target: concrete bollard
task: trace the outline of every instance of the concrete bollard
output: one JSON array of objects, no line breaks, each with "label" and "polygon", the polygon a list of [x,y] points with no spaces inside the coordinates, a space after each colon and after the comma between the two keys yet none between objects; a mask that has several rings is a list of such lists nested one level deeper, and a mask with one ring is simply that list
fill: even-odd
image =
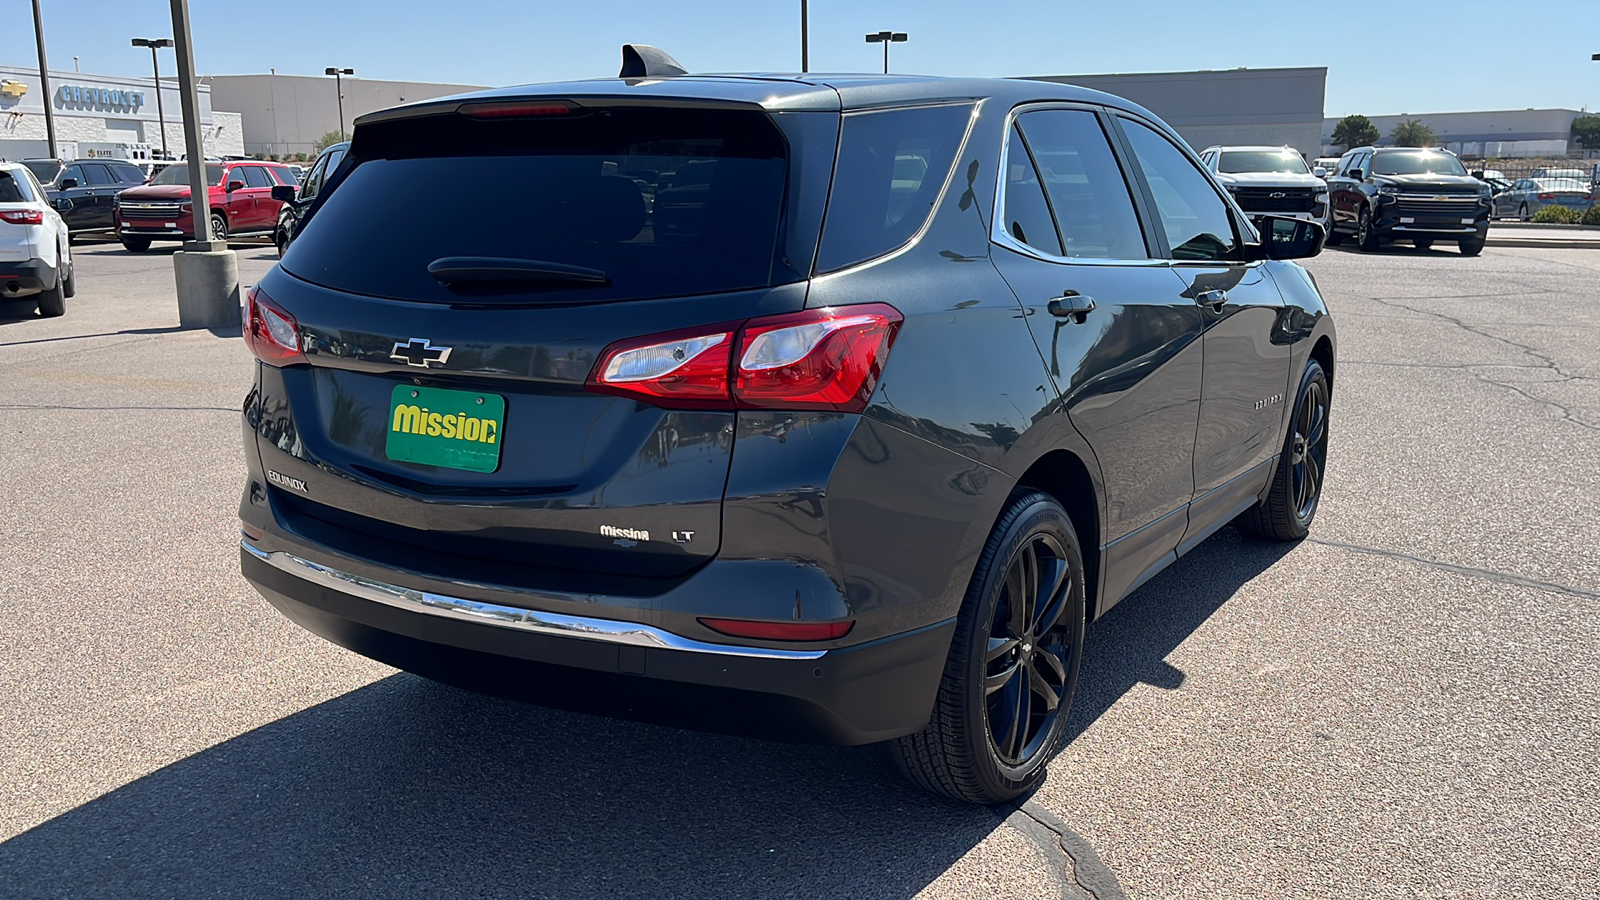
[{"label": "concrete bollard", "polygon": [[241,323],[241,300],[236,253],[226,249],[192,250],[184,249],[173,255],[180,324],[181,328],[208,328],[239,327]]}]

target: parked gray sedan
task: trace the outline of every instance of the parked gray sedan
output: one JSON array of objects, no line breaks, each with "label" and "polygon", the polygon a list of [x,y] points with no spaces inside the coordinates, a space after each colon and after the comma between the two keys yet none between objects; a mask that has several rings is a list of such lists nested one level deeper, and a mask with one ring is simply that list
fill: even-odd
[{"label": "parked gray sedan", "polygon": [[1559,178],[1542,179],[1520,179],[1512,183],[1509,188],[1496,194],[1493,199],[1493,215],[1497,218],[1514,218],[1526,221],[1547,205],[1561,205],[1583,213],[1593,204],[1594,194],[1589,185],[1579,180]]}]

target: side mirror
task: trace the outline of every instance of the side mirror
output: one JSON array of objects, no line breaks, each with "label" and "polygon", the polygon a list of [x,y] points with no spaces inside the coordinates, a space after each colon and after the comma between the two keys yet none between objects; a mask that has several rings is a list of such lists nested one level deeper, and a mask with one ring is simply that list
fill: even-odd
[{"label": "side mirror", "polygon": [[1359,167],[1351,170],[1346,174],[1351,178],[1357,180],[1365,180],[1365,173]]},{"label": "side mirror", "polygon": [[230,180],[227,184],[226,191],[230,193],[245,188],[245,183],[241,180]]},{"label": "side mirror", "polygon": [[274,185],[271,189],[271,199],[286,203],[294,203],[297,199],[297,191],[295,187],[288,185]]},{"label": "side mirror", "polygon": [[58,190],[66,190],[76,188],[79,183],[77,179],[73,178],[65,178],[61,180]]},{"label": "side mirror", "polygon": [[1322,178],[1326,178],[1328,175],[1328,170],[1321,166],[1317,166],[1313,168],[1312,173],[1315,177]]},{"label": "side mirror", "polygon": [[1253,221],[1262,238],[1262,243],[1251,247],[1252,258],[1282,260],[1310,258],[1319,254],[1327,236],[1322,224],[1292,217],[1264,215],[1254,217]]},{"label": "side mirror", "polygon": [[74,202],[69,198],[59,197],[51,201],[53,207],[57,210],[63,212],[70,210],[74,207]]}]

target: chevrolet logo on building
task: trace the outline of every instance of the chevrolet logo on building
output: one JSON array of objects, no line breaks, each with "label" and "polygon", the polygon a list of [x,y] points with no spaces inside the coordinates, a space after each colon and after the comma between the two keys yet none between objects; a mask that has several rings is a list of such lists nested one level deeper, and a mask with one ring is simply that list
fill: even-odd
[{"label": "chevrolet logo on building", "polygon": [[12,98],[19,98],[27,93],[28,89],[28,85],[22,82],[11,80],[0,81],[0,95]]}]

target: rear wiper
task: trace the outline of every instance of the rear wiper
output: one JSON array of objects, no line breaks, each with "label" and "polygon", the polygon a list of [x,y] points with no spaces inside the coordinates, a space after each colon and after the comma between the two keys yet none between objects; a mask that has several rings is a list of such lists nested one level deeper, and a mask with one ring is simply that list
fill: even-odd
[{"label": "rear wiper", "polygon": [[603,270],[530,259],[491,257],[443,257],[427,265],[428,272],[438,281],[447,285],[460,285],[517,282],[564,283],[587,285],[607,285],[611,281]]}]

